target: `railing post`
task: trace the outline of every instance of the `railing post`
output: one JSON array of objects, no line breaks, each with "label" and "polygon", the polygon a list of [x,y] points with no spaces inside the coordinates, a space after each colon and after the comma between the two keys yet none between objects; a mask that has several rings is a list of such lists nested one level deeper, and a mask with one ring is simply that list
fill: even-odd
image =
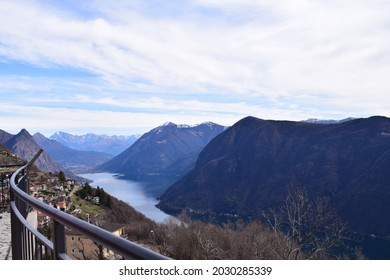
[{"label": "railing post", "polygon": [[11,223],[11,237],[12,255],[12,259],[15,260],[22,260],[22,225],[18,218],[17,217],[13,209],[15,205],[16,207],[15,201],[15,197],[12,191],[10,194],[10,201]]},{"label": "railing post", "polygon": [[[27,210],[27,203],[20,199],[17,200],[17,205],[20,213],[21,213],[24,218],[27,218],[28,211]],[[28,188],[28,181],[27,175],[24,175],[20,180],[18,184],[19,188],[23,191],[28,194],[29,193]]]},{"label": "railing post", "polygon": [[61,255],[66,253],[65,242],[65,226],[55,220],[54,221],[54,247],[54,254],[53,258],[57,260],[63,259],[61,256]]}]

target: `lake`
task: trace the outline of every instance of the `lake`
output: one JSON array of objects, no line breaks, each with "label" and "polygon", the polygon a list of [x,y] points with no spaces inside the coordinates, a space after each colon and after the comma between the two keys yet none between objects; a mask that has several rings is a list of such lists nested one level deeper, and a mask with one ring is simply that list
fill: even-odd
[{"label": "lake", "polygon": [[118,178],[118,174],[106,173],[94,173],[90,174],[77,174],[80,176],[94,181],[90,185],[94,187],[98,187],[102,188],[111,195],[121,200],[126,202],[137,210],[142,213],[147,217],[157,222],[162,222],[171,216],[165,213],[156,207],[154,206],[159,202],[156,198],[152,193],[148,193],[145,189],[146,185],[142,183]]}]

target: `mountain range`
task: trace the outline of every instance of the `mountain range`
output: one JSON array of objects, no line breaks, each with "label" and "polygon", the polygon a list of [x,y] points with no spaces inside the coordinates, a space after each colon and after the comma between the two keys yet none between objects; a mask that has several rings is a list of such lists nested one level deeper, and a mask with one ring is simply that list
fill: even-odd
[{"label": "mountain range", "polygon": [[138,135],[124,136],[117,136],[99,135],[90,133],[83,135],[73,135],[68,133],[62,132],[57,132],[50,137],[51,140],[55,140],[60,143],[67,147],[75,150],[88,151],[93,151],[100,152],[108,154],[115,156],[122,152],[132,145],[139,137]]},{"label": "mountain range", "polygon": [[[0,139],[5,142],[1,143],[2,144],[19,157],[29,162],[41,148],[35,141],[33,137],[29,133],[26,129],[22,129],[17,135],[12,135],[6,132],[1,131]],[[40,157],[36,160],[35,165],[39,169],[44,172],[50,172],[54,173],[58,172],[62,170],[65,172],[64,168],[59,164],[50,158],[46,152],[43,152]],[[76,176],[68,171],[68,176]]]},{"label": "mountain range", "polygon": [[35,133],[33,137],[37,144],[44,149],[47,154],[53,159],[61,165],[67,169],[79,174],[82,173],[88,173],[90,170],[112,158],[113,156],[102,152],[90,151],[81,151],[69,148],[55,140],[49,139],[39,133]]},{"label": "mountain range", "polygon": [[[0,129],[0,145],[2,148],[2,153],[5,157],[0,158],[4,164],[15,162],[18,164],[24,164],[29,161],[37,154],[39,150],[43,148],[26,129],[22,129],[17,135],[13,135]],[[43,153],[38,158],[33,165],[44,173],[58,173],[63,170],[67,178],[83,182],[87,180],[78,176],[71,170],[63,166],[51,157],[51,150],[50,154],[44,149]],[[35,135],[39,141],[43,141],[44,136],[40,134]],[[76,153],[71,155],[77,157]],[[58,143],[58,145],[52,144],[55,146],[62,145]],[[67,155],[67,152],[62,155]]]},{"label": "mountain range", "polygon": [[390,210],[390,119],[383,117],[373,117],[365,119],[356,119],[334,124],[265,120],[248,117],[241,120],[217,136],[201,151],[193,169],[177,182],[167,189],[161,197],[158,207],[168,212],[179,212],[185,208],[201,213],[221,213],[246,217],[259,217],[262,210],[280,207],[286,194],[288,186],[298,186],[306,188],[310,198],[324,197],[329,200],[339,214],[347,223],[350,229],[358,232],[390,237],[390,220],[388,216]]},{"label": "mountain range", "polygon": [[170,122],[153,129],[141,137],[131,146],[126,150],[112,159],[98,167],[95,171],[105,171],[124,174],[126,178],[138,181],[152,181],[156,180],[161,184],[162,179],[167,179],[167,182],[172,183],[188,172],[194,165],[199,152],[206,146],[208,142],[224,130],[223,126],[210,122],[201,124],[196,126],[178,125]]},{"label": "mountain range", "polygon": [[[377,116],[364,119],[348,119],[338,122],[311,120],[300,122],[263,120],[252,117],[245,118],[228,128],[210,122],[194,126],[180,125],[168,123],[153,129],[141,137],[131,146],[117,156],[96,152],[76,151],[38,133],[32,136],[24,129],[14,136],[0,129],[0,159],[8,164],[15,162],[22,163],[18,156],[28,162],[42,146],[46,151],[37,159],[36,166],[44,172],[57,172],[64,170],[68,178],[77,177],[66,168],[92,168],[96,165],[95,171],[105,171],[123,174],[125,178],[140,181],[154,181],[160,186],[153,191],[161,198],[158,207],[171,213],[187,209],[200,213],[212,213],[234,215],[246,218],[257,218],[263,210],[277,208],[282,204],[288,186],[298,186],[306,188],[311,199],[322,197],[328,199],[353,231],[381,236],[390,237],[390,219],[386,218],[390,210],[390,119]],[[79,137],[79,146],[83,142]]]}]

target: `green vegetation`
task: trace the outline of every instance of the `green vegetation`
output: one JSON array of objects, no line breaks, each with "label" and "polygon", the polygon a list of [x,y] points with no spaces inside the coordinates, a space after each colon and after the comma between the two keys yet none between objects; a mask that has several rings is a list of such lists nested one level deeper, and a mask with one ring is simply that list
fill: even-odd
[{"label": "green vegetation", "polygon": [[112,209],[112,200],[110,195],[103,190],[105,189],[97,187],[95,194],[95,196],[99,198],[99,203],[104,206],[110,208],[108,209]]},{"label": "green vegetation", "polygon": [[70,200],[72,204],[72,209],[77,209],[75,208],[81,209],[82,213],[79,218],[86,219],[85,214],[89,214],[91,217],[95,217],[104,213],[105,209],[93,203],[80,198],[76,196],[71,196]]},{"label": "green vegetation", "polygon": [[58,175],[58,180],[62,183],[64,183],[66,181],[66,177],[63,171],[60,171]]},{"label": "green vegetation", "polygon": [[83,187],[79,190],[75,194],[82,199],[90,200],[95,197],[99,198],[99,204],[110,209],[112,209],[112,200],[111,196],[107,193],[105,192],[103,188],[97,187],[96,189],[91,187],[88,183],[85,183]]}]

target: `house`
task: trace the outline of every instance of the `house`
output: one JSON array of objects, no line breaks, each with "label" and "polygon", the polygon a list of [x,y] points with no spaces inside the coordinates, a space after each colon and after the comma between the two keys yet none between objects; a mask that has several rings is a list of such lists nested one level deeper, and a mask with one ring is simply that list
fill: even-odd
[{"label": "house", "polygon": [[64,185],[64,187],[69,189],[73,187],[71,186],[73,186],[77,183],[73,180],[67,180]]},{"label": "house", "polygon": [[35,194],[38,192],[39,188],[39,187],[33,184],[31,184],[30,187],[30,194],[34,195]]},{"label": "house", "polygon": [[98,197],[94,197],[93,199],[92,197],[92,202],[97,205],[101,204],[100,203],[100,198]]},{"label": "house", "polygon": [[42,213],[38,211],[37,213],[37,217],[38,227],[41,228],[42,228],[48,224],[50,220],[50,218],[43,213]]},{"label": "house", "polygon": [[[78,232],[73,230],[67,229],[65,234],[66,236],[66,252],[72,259],[79,260],[94,260],[102,258],[105,259],[115,259],[120,257],[108,248],[104,248],[92,240]],[[115,235],[123,237],[125,236],[125,229],[123,226],[115,224],[105,224],[104,226],[100,226]]]},{"label": "house", "polygon": [[66,205],[66,201],[64,200],[65,201],[58,202],[57,205],[57,209],[60,209],[61,211],[65,211],[67,210]]},{"label": "house", "polygon": [[64,191],[64,187],[62,186],[57,186],[57,185],[53,187],[54,190],[63,192]]}]

